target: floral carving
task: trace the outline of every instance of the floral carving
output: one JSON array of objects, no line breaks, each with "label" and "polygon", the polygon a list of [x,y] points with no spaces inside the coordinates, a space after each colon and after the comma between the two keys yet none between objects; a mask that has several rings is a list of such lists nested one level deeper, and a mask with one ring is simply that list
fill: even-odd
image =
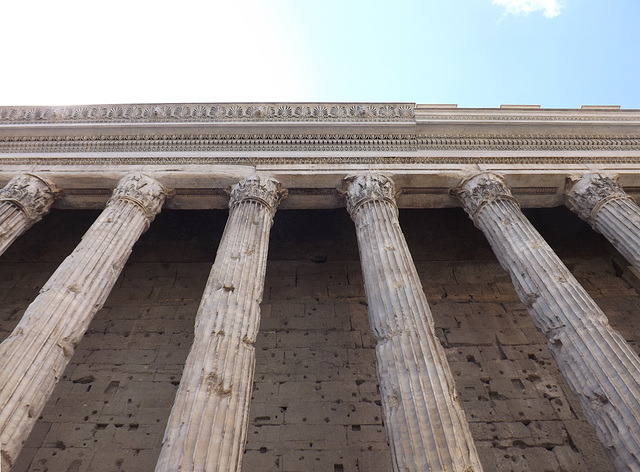
[{"label": "floral carving", "polygon": [[166,198],[173,196],[174,192],[163,187],[154,179],[142,174],[130,174],[121,179],[108,202],[107,206],[114,204],[117,200],[127,200],[133,202],[141,208],[150,224],[159,212]]},{"label": "floral carving", "polygon": [[517,202],[501,176],[492,173],[484,172],[464,180],[454,189],[452,189],[451,194],[461,200],[465,210],[474,222],[480,210],[486,205],[501,200],[508,200]]},{"label": "floral carving", "polygon": [[242,180],[231,188],[229,206],[232,211],[238,204],[248,200],[262,202],[274,215],[280,201],[288,195],[287,189],[282,189],[281,185],[275,178],[268,176],[254,174]]},{"label": "floral carving", "polygon": [[348,183],[347,189],[344,193],[346,200],[348,213],[353,216],[356,210],[364,203],[370,201],[386,201],[396,207],[395,199],[396,191],[394,182],[388,177],[382,174],[374,173],[366,173],[353,176],[349,176],[345,179]]},{"label": "floral carving", "polygon": [[335,120],[358,121],[412,121],[414,114],[414,104],[385,104],[379,105],[357,104],[339,104],[313,103],[302,105],[282,104],[266,104],[234,104],[229,106],[198,104],[172,105],[116,105],[102,106],[22,108],[0,107],[0,123],[61,122],[100,122],[104,121],[115,122],[140,121],[147,122],[183,120],[243,121],[279,120],[326,121]]},{"label": "floral carving", "polygon": [[293,112],[291,107],[286,105],[278,107],[277,114],[278,118],[290,118],[293,116]]},{"label": "floral carving", "polygon": [[588,223],[593,224],[598,211],[607,202],[618,199],[632,199],[613,178],[603,174],[597,173],[590,173],[584,175],[574,184],[566,195],[566,205],[582,219]]},{"label": "floral carving", "polygon": [[24,174],[12,178],[6,186],[0,190],[0,201],[13,203],[21,209],[30,222],[32,224],[40,220],[42,216],[48,213],[52,204],[61,194],[54,184],[32,174]]}]

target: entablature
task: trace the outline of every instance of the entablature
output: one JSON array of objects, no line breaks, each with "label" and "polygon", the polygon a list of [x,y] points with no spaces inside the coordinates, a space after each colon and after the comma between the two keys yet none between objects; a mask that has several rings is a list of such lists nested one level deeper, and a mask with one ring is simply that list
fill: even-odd
[{"label": "entablature", "polygon": [[167,187],[176,189],[176,196],[165,203],[168,208],[225,208],[228,200],[225,190],[242,178],[256,171],[271,173],[290,191],[281,208],[331,208],[345,206],[338,192],[346,175],[373,170],[391,175],[401,191],[397,201],[401,208],[460,206],[448,191],[462,178],[481,169],[502,173],[522,206],[543,207],[562,205],[567,178],[595,170],[619,175],[619,181],[631,195],[640,194],[640,110],[626,110],[613,107],[584,107],[580,109],[544,109],[534,106],[507,106],[495,109],[467,109],[449,105],[418,105],[411,103],[244,103],[226,104],[101,105],[70,107],[0,107],[0,185],[21,171],[37,173],[55,182],[66,195],[54,204],[59,208],[102,208],[120,178],[133,171],[149,173]]}]

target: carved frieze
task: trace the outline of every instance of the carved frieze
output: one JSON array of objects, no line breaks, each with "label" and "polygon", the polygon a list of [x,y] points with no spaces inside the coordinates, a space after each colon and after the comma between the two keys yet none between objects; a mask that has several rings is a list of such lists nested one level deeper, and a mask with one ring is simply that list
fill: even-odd
[{"label": "carved frieze", "polygon": [[21,209],[30,222],[32,224],[40,220],[49,210],[55,199],[62,195],[53,183],[32,174],[22,174],[11,179],[7,185],[0,190],[0,201],[4,201],[13,203]]},{"label": "carved frieze", "polygon": [[632,199],[613,178],[603,174],[597,173],[590,173],[583,176],[573,184],[567,193],[565,201],[568,208],[578,214],[580,218],[589,223],[593,224],[595,216],[602,205],[612,200],[619,199]]},{"label": "carved frieze", "polygon": [[343,193],[346,199],[347,209],[352,216],[359,206],[365,202],[373,200],[387,201],[396,206],[395,200],[396,192],[396,188],[394,182],[389,178],[384,175],[376,173],[366,173],[353,176],[348,176],[344,179],[348,184],[347,190]]},{"label": "carved frieze", "polygon": [[247,200],[259,201],[263,204],[274,214],[280,201],[288,195],[288,191],[282,188],[281,184],[274,178],[269,176],[255,174],[242,180],[231,188],[229,206],[231,210],[240,203]]},{"label": "carved frieze", "polygon": [[139,206],[144,212],[149,224],[153,221],[155,215],[159,213],[166,198],[173,196],[174,192],[163,187],[154,179],[142,174],[130,174],[121,179],[112,196],[107,203],[107,206],[114,204],[116,201],[124,199],[132,202]]},{"label": "carved frieze", "polygon": [[361,121],[412,121],[414,116],[414,103],[392,103],[378,104],[344,103],[337,104],[325,103],[291,104],[283,103],[275,104],[191,104],[169,105],[121,105],[62,107],[0,107],[0,123],[51,123],[132,122],[219,121]]}]

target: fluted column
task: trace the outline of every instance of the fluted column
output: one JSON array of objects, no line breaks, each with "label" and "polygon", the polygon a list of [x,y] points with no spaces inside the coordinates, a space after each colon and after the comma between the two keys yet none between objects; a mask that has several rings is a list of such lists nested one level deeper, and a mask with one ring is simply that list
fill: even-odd
[{"label": "fluted column", "polygon": [[579,217],[588,223],[597,231],[603,234],[612,244],[631,264],[640,274],[640,208],[613,178],[599,173],[588,173],[574,183],[567,193],[565,201],[568,208],[577,213]]},{"label": "fluted column", "polygon": [[260,304],[263,292],[270,229],[277,206],[286,193],[274,178],[253,176],[243,180],[231,189],[230,213],[196,318],[194,341],[185,365],[181,381],[166,429],[156,472],[235,472],[241,470],[241,461],[247,434],[249,409],[255,361],[254,346],[260,322]]},{"label": "fluted column", "polygon": [[7,185],[0,190],[0,255],[22,234],[34,224],[42,219],[44,215],[48,213],[54,200],[59,197],[60,193],[53,183],[32,174],[22,174],[11,179]]},{"label": "fluted column", "polygon": [[0,346],[0,434],[3,470],[9,470],[51,393],[95,314],[103,305],[127,260],[134,244],[160,210],[167,192],[155,180],[143,175],[128,175],[120,181],[105,209],[83,237],[82,241],[53,274],[34,301],[30,304],[21,320],[11,334]]},{"label": "fluted column", "polygon": [[351,178],[346,192],[347,208],[355,224],[372,332],[376,339],[377,367],[387,434],[391,447],[394,472],[423,472],[428,471],[477,472],[482,470],[464,413],[459,402],[452,375],[443,349],[434,332],[432,316],[419,278],[398,221],[394,182],[381,174],[364,174]]},{"label": "fluted column", "polygon": [[611,328],[604,314],[522,213],[517,202],[500,177],[489,173],[482,173],[462,182],[454,192],[462,202],[466,211],[486,236],[503,268],[509,271],[519,297],[526,306],[536,325],[547,337],[548,345],[569,385],[578,398],[586,415],[619,471],[640,471],[640,360],[620,334]]}]

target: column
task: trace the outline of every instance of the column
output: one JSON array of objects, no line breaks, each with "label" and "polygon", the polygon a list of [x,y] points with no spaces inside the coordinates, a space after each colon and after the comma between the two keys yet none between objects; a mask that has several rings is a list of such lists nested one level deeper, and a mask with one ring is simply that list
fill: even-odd
[{"label": "column", "polygon": [[547,337],[548,345],[569,385],[579,400],[586,416],[595,429],[618,471],[640,471],[640,360],[621,335],[610,327],[604,314],[522,213],[517,202],[501,177],[488,173],[482,173],[464,181],[454,191],[477,227],[483,231],[502,266],[509,272],[520,299],[526,306],[536,325]]},{"label": "column", "polygon": [[61,195],[54,184],[32,174],[22,174],[11,179],[7,185],[0,190],[0,256],[22,234],[34,224],[42,219],[44,215],[48,213],[54,200]]},{"label": "column", "polygon": [[640,208],[613,178],[599,173],[588,173],[574,183],[567,193],[565,198],[566,206],[608,239],[640,274]]},{"label": "column", "polygon": [[395,186],[391,179],[379,174],[363,174],[350,179],[346,193],[347,209],[355,223],[371,328],[376,341],[377,365],[386,428],[391,448],[394,472],[450,471],[455,472],[477,472],[482,470],[464,413],[461,407],[444,351],[434,332],[432,316],[419,278],[398,221],[398,211],[395,201]]},{"label": "column", "polygon": [[143,175],[128,175],[120,181],[105,209],[83,237],[82,241],[53,274],[34,301],[30,304],[21,320],[11,334],[0,346],[0,436],[2,451],[2,470],[9,470],[54,388],[96,312],[102,307],[127,260],[134,244],[160,210],[167,193],[155,180]]},{"label": "column", "polygon": [[186,362],[180,384],[166,429],[156,472],[235,472],[241,470],[241,462],[246,439],[255,360],[254,347],[260,321],[260,305],[263,292],[270,229],[277,206],[286,193],[274,178],[253,176],[245,179],[232,188],[230,198],[230,213],[196,318],[194,341]]}]

